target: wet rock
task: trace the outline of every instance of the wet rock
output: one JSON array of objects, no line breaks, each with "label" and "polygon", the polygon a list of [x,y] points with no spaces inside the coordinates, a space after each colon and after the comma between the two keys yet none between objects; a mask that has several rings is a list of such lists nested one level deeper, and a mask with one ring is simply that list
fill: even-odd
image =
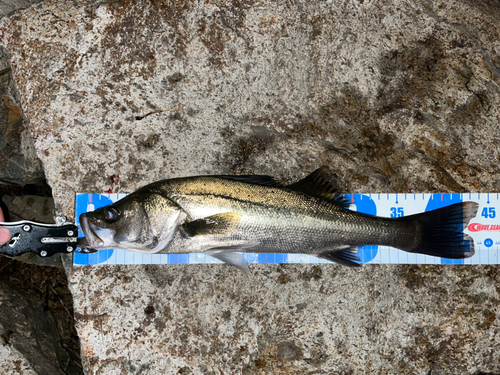
[{"label": "wet rock", "polygon": [[[62,267],[60,256],[41,258],[34,254],[28,253],[16,258],[0,257],[0,303],[1,307],[0,328],[0,374],[82,374],[79,350],[79,341],[75,331],[72,313],[72,299],[68,290],[64,271],[39,266]],[[44,183],[44,173],[40,162],[35,152],[32,135],[27,128],[28,124],[19,105],[16,88],[13,83],[8,55],[1,50],[0,58],[0,196],[3,200],[2,208],[9,210],[11,221],[24,219],[45,222],[53,222],[54,203],[52,198],[28,195],[18,196],[10,196],[5,194],[22,194],[51,193]],[[0,5],[0,16],[9,15],[39,1],[2,1]]]},{"label": "wet rock", "polygon": [[0,257],[0,296],[2,308],[2,317],[0,317],[0,369],[16,368],[16,372],[2,371],[2,373],[28,373],[32,370],[39,374],[49,374],[62,372],[68,375],[78,375],[82,373],[80,355],[80,346],[74,323],[72,297],[69,291],[65,272],[62,268],[46,267],[25,263],[9,257]]},{"label": "wet rock", "polygon": [[20,186],[38,182],[44,179],[43,169],[34,149],[32,136],[26,128],[26,124],[20,107],[16,98],[17,94],[13,84],[10,66],[8,57],[4,52],[0,51],[0,161],[0,184],[12,184]]},{"label": "wet rock", "polygon": [[[62,339],[53,316],[54,308],[43,299],[39,298],[34,291],[24,291],[20,285],[15,285],[12,281],[19,281],[19,277],[8,272],[12,269],[12,264],[3,260],[0,264],[2,265],[2,276],[0,280],[0,303],[2,307],[2,313],[0,317],[0,338],[1,342],[0,368],[8,369],[13,366],[16,371],[7,373],[19,373],[54,374],[78,374],[82,371],[71,358],[68,348],[63,345],[69,342]],[[49,282],[52,288],[55,283]],[[61,320],[57,321],[61,325]],[[25,268],[22,273],[26,272]]]},{"label": "wet rock", "polygon": [[37,221],[37,222],[53,224],[54,220],[53,213],[55,208],[53,198],[48,197],[25,195],[23,196],[4,196],[2,199],[6,205],[8,207],[11,221],[26,220]]},{"label": "wet rock", "polygon": [[27,8],[34,4],[36,4],[44,0],[2,0],[0,3],[0,17],[10,16],[19,11]]},{"label": "wet rock", "polygon": [[[340,189],[350,192],[430,192],[499,191],[499,171],[500,45],[500,7],[492,1],[435,2],[395,0],[387,2],[352,1],[296,2],[135,2],[47,1],[5,20],[0,26],[1,43],[11,55],[13,76],[19,91],[19,100],[54,195],[57,214],[73,215],[75,192],[129,192],[157,179],[199,174],[255,173],[272,175],[287,184],[326,164],[341,177]],[[496,267],[436,267],[373,266],[351,271],[334,265],[257,266],[254,278],[247,278],[225,266],[81,267],[72,271],[71,278],[85,369],[90,373],[139,372],[246,373],[428,373],[434,368],[444,373],[478,374],[500,372],[495,356],[499,350],[498,296]],[[121,177],[117,185],[108,176]]]}]

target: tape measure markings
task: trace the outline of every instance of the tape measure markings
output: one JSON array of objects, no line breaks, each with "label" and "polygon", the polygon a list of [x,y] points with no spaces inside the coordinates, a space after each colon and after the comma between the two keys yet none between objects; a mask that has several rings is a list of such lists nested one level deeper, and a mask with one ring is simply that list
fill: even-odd
[{"label": "tape measure markings", "polygon": [[[475,255],[471,258],[456,260],[445,259],[419,254],[411,254],[390,247],[380,246],[364,246],[360,248],[358,254],[365,263],[416,264],[499,264],[500,236],[500,222],[497,214],[500,210],[500,193],[374,193],[372,194],[347,194],[346,198],[351,203],[350,209],[374,215],[396,218],[427,211],[463,201],[474,201],[478,203],[479,207],[477,216],[471,220],[465,232],[472,237],[475,245]],[[122,250],[105,250],[92,254],[74,254],[74,265],[109,264],[173,264],[196,263],[219,263],[221,262],[203,254],[139,254]],[[270,254],[244,254],[248,261],[254,263],[330,263],[312,256],[301,254]],[[112,203],[126,196],[126,194],[77,194],[76,205],[76,218],[81,214]]]}]

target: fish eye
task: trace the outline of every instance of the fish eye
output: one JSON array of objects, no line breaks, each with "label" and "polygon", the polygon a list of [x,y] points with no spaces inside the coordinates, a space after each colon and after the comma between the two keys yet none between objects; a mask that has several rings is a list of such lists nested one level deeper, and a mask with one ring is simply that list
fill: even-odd
[{"label": "fish eye", "polygon": [[110,207],[105,210],[104,215],[105,219],[109,222],[113,222],[117,220],[119,216],[119,212],[116,208],[112,207]]}]

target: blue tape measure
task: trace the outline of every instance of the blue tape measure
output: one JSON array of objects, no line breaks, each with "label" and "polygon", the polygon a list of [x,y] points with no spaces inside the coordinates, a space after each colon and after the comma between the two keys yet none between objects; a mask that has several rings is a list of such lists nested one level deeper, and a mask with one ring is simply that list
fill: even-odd
[{"label": "blue tape measure", "polygon": [[[360,212],[378,216],[395,218],[433,210],[453,204],[468,201],[473,201],[479,204],[478,215],[472,219],[464,232],[473,238],[475,247],[475,256],[465,259],[447,259],[425,255],[408,253],[397,249],[385,246],[364,246],[359,248],[358,255],[363,263],[378,264],[499,264],[500,234],[500,193],[468,193],[406,194],[352,194],[346,195],[350,202],[350,209]],[[74,254],[74,265],[121,264],[178,264],[219,263],[221,262],[204,254],[140,254],[118,249],[116,250],[102,250],[92,254]],[[249,263],[329,263],[329,262],[310,255],[298,254],[255,254],[249,253],[244,255]],[[76,201],[76,212],[77,224],[79,215],[110,204],[126,196],[126,194],[77,194]],[[83,236],[80,230],[79,236]]]}]

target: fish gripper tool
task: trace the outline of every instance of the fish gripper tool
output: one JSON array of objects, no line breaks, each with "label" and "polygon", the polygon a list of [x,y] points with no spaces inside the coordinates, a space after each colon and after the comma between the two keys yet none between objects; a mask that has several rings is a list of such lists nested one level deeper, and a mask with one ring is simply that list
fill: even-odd
[{"label": "fish gripper tool", "polygon": [[78,227],[71,223],[47,224],[24,220],[15,222],[0,222],[0,226],[8,229],[11,234],[11,240],[0,246],[0,254],[15,257],[29,252],[37,254],[42,257],[50,257],[57,253],[92,252],[79,244],[78,237]]}]

